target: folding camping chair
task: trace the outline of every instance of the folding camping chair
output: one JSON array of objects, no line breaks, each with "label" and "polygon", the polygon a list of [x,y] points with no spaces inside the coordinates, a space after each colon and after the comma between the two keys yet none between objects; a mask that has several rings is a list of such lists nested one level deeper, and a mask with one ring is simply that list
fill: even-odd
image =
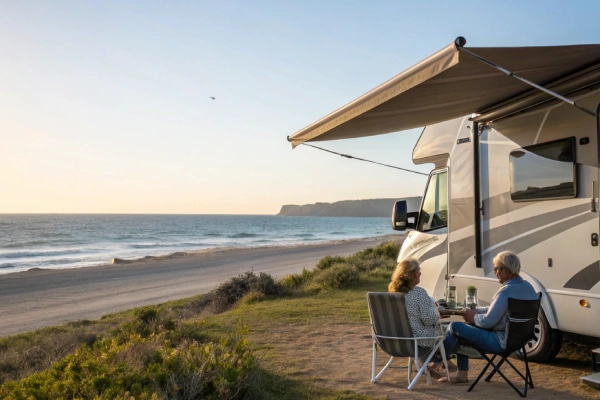
[{"label": "folding camping chair", "polygon": [[[391,364],[395,357],[408,357],[408,390],[412,390],[422,375],[426,372],[427,384],[431,384],[431,378],[427,366],[436,351],[440,351],[448,375],[448,368],[443,343],[444,336],[440,328],[440,335],[433,337],[414,337],[409,322],[405,301],[404,294],[400,293],[376,292],[368,292],[367,297],[371,321],[373,348],[372,373],[372,382],[375,383],[388,368]],[[425,361],[420,365],[417,349],[420,341],[425,339],[434,339],[435,343],[429,352]],[[377,346],[391,357],[387,363],[380,372],[376,375]],[[412,379],[412,366],[413,362],[418,372],[414,379]]]},{"label": "folding camping chair", "polygon": [[[501,352],[493,353],[491,360],[486,354],[486,352],[473,343],[461,338],[462,342],[478,351],[481,356],[487,361],[487,364],[473,383],[468,390],[470,392],[486,372],[491,365],[493,369],[490,374],[486,377],[485,381],[489,382],[496,372],[522,397],[526,397],[527,393],[528,387],[534,388],[530,370],[528,364],[527,355],[525,347],[533,337],[535,326],[537,322],[540,303],[540,299],[534,300],[520,300],[508,298],[508,312],[509,320],[507,328],[507,340],[506,349]],[[499,370],[505,362],[509,364],[525,382],[523,391],[522,392]],[[525,365],[525,376],[511,363],[508,357],[519,350]],[[501,358],[497,365],[494,361],[498,355]]]}]

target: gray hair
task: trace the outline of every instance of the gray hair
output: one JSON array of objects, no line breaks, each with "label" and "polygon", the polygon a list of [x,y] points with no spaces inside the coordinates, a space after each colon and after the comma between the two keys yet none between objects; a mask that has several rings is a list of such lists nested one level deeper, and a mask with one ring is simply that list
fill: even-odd
[{"label": "gray hair", "polygon": [[507,269],[511,273],[516,275],[520,273],[520,267],[521,269],[520,261],[519,257],[515,254],[509,251],[503,251],[495,256],[493,260],[494,267],[503,267]]}]

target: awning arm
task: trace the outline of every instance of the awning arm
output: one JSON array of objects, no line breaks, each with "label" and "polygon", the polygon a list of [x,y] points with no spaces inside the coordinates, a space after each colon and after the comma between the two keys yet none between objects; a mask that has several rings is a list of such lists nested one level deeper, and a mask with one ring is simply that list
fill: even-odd
[{"label": "awning arm", "polygon": [[460,51],[466,52],[475,58],[500,71],[509,76],[511,76],[523,82],[528,85],[533,87],[575,107],[579,109],[587,114],[593,116],[595,119],[598,115],[594,112],[576,104],[576,102],[559,94],[552,91],[534,83],[502,67],[497,65],[490,61],[478,55],[463,47],[465,43],[464,38],[458,37],[455,42],[458,49]]}]

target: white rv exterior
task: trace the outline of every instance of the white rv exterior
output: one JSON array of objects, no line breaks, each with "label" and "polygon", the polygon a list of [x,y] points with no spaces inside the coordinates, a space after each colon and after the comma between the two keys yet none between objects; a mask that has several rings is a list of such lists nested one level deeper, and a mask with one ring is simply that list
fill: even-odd
[{"label": "white rv exterior", "polygon": [[453,43],[344,106],[287,138],[294,147],[309,141],[334,140],[383,134],[426,126],[413,151],[413,161],[417,164],[432,163],[434,167],[427,182],[420,210],[416,216],[406,212],[406,204],[401,202],[394,207],[392,226],[398,230],[411,228],[399,254],[399,260],[413,256],[422,263],[421,285],[435,298],[445,298],[448,286],[456,286],[459,303],[464,299],[467,285],[477,286],[479,304],[486,305],[500,286],[493,272],[492,259],[499,251],[510,250],[518,254],[522,264],[521,275],[543,294],[536,338],[528,350],[528,358],[537,361],[549,361],[559,352],[563,332],[600,337],[600,216],[598,198],[600,155],[600,44],[544,47],[466,48],[466,39],[459,37]]},{"label": "white rv exterior", "polygon": [[[435,298],[445,298],[448,285],[456,286],[459,304],[465,299],[466,286],[475,285],[478,289],[478,300],[481,305],[487,305],[499,287],[493,271],[492,258],[501,251],[510,250],[518,254],[522,263],[522,276],[541,292],[543,313],[538,329],[538,340],[532,343],[530,357],[542,361],[550,359],[559,351],[563,331],[592,336],[600,336],[600,249],[597,237],[600,227],[597,186],[599,178],[598,160],[597,121],[565,103],[485,126],[480,133],[481,230],[482,254],[481,268],[476,266],[475,253],[473,162],[473,124],[467,116],[425,128],[413,152],[414,163],[433,162],[435,166],[428,181],[417,223],[417,229],[409,232],[400,252],[398,261],[413,256],[422,262],[421,284]],[[584,95],[579,101],[595,109],[600,102],[600,91]],[[543,191],[543,186],[554,187],[563,183],[570,189],[554,191]],[[534,199],[527,199],[527,185],[541,188],[528,194]],[[560,154],[565,148],[575,155]],[[535,154],[541,148],[544,157]]]}]

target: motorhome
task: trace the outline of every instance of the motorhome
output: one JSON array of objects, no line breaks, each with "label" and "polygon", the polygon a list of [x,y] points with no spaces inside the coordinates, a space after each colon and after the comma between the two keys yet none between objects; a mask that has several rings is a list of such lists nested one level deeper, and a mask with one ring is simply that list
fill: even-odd
[{"label": "motorhome", "polygon": [[542,304],[535,337],[528,349],[528,359],[540,362],[552,360],[560,349],[564,332],[600,338],[600,216],[598,200],[599,164],[600,44],[544,47],[467,48],[465,38],[458,38],[448,46],[357,99],[288,138],[294,147],[308,141],[344,139],[389,133],[425,126],[413,152],[413,163],[432,163],[420,210],[408,213],[405,202],[399,201],[393,208],[392,225],[394,229],[408,232],[397,260],[415,256],[422,264],[421,284],[435,298],[446,297],[450,286],[455,286],[459,304],[465,300],[467,286],[476,286],[479,305],[486,306],[500,286],[493,272],[492,258],[507,249],[519,254],[522,265],[521,275],[542,293]]}]

